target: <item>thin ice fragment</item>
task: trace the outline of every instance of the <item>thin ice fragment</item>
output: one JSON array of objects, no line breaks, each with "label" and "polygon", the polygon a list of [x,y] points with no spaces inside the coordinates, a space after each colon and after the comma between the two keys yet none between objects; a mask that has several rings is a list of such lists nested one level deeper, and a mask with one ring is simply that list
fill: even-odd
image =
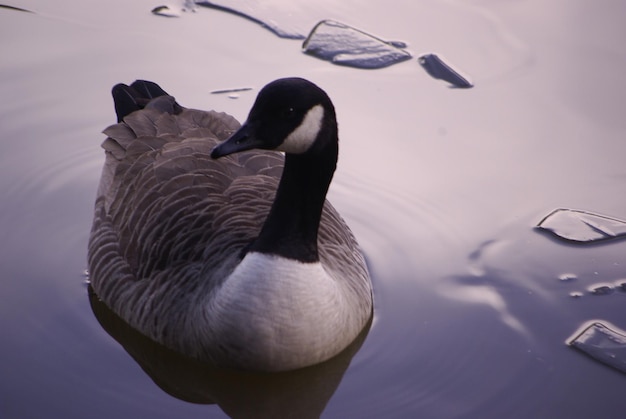
[{"label": "thin ice fragment", "polygon": [[615,218],[580,210],[570,209],[556,209],[539,222],[537,228],[547,231],[564,240],[576,242],[593,242],[616,238],[621,236],[626,235],[626,222]]},{"label": "thin ice fragment", "polygon": [[209,93],[214,94],[237,93],[240,92],[249,91],[253,89],[250,87],[241,87],[239,88],[230,88],[214,90]]},{"label": "thin ice fragment", "polygon": [[342,23],[330,20],[323,20],[316,25],[303,43],[303,52],[325,60],[331,61],[335,64],[367,69],[374,69],[386,67],[410,59],[412,54],[394,45],[399,45],[398,41],[388,42]]},{"label": "thin ice fragment", "polygon": [[457,87],[464,88],[471,88],[473,85],[468,78],[462,75],[448,64],[443,61],[437,54],[426,54],[419,57],[418,60],[424,69],[434,78],[446,81]]},{"label": "thin ice fragment", "polygon": [[31,11],[23,8],[9,5],[1,4],[0,3],[0,8],[17,11],[25,12],[30,13],[35,13]]},{"label": "thin ice fragment", "polygon": [[567,344],[581,351],[594,359],[614,368],[622,372],[626,373],[626,332],[613,326],[610,327],[600,322],[594,322],[575,335]]},{"label": "thin ice fragment", "polygon": [[163,6],[158,6],[152,9],[152,13],[159,16],[170,17],[180,17],[180,12],[173,9],[166,5],[161,5]]},{"label": "thin ice fragment", "polygon": [[281,38],[294,39],[305,39],[304,34],[296,28],[289,26],[289,24],[279,24],[277,21],[287,22],[284,11],[261,0],[254,1],[250,0],[197,0],[195,4],[202,6],[231,13],[245,18],[262,26]]}]

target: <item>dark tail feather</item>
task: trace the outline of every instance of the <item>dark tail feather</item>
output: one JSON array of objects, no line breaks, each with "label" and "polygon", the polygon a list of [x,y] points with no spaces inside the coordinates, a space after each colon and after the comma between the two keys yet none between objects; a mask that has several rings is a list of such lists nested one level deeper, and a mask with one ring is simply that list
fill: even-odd
[{"label": "dark tail feather", "polygon": [[[154,99],[164,96],[169,96],[159,85],[153,82],[142,80],[137,80],[129,86],[122,84],[118,84],[113,87],[112,92],[113,99],[118,122],[131,113],[144,108]],[[175,102],[172,97],[170,100],[162,103],[156,104],[156,108],[172,113],[176,114],[182,111],[182,107]]]},{"label": "dark tail feather", "polygon": [[112,90],[112,94],[114,101],[115,111],[117,115],[117,121],[121,122],[125,116],[142,108],[138,102],[141,98],[138,92],[124,84],[116,84]]},{"label": "dark tail feather", "polygon": [[153,82],[144,80],[137,80],[132,83],[130,87],[131,87],[136,91],[144,98],[148,99],[152,99],[161,96],[168,96],[168,93],[163,90],[159,85]]}]

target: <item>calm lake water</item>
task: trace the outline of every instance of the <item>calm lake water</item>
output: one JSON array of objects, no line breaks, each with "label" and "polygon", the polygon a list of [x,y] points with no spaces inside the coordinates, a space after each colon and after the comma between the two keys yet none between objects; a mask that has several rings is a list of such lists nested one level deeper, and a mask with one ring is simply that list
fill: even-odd
[{"label": "calm lake water", "polygon": [[[11,4],[37,13],[0,9],[0,196],[0,264],[2,284],[0,294],[0,418],[131,418],[213,418],[237,413],[245,403],[257,403],[260,411],[309,413],[331,418],[555,418],[623,418],[626,376],[568,347],[565,342],[584,322],[599,319],[626,329],[626,292],[591,293],[597,286],[622,284],[626,277],[626,242],[617,240],[600,245],[571,245],[556,240],[532,228],[549,212],[558,207],[577,208],[626,219],[625,169],[626,26],[626,3],[615,1],[421,1],[333,1],[265,2],[282,22],[311,28],[320,18],[333,18],[387,39],[406,42],[415,59],[381,70],[361,70],[336,66],[300,53],[301,41],[285,40],[240,17],[205,8],[171,19],[149,13],[159,2],[17,0]],[[115,121],[109,90],[116,83],[142,78],[157,81],[184,106],[225,111],[243,121],[259,88],[275,78],[294,75],[308,78],[326,89],[338,110],[341,144],[339,168],[328,196],[353,229],[368,256],[375,289],[375,318],[358,353],[333,365],[284,377],[227,377],[213,371],[202,372],[205,382],[182,374],[171,386],[150,375],[101,327],[90,305],[85,273],[87,244],[95,194],[103,158],[101,130]],[[440,53],[473,79],[474,89],[455,89],[428,76],[417,62],[418,54]],[[235,99],[209,92],[230,87],[253,87]],[[160,366],[179,374],[178,363],[166,355]],[[200,404],[210,392],[220,393],[221,405]]]}]

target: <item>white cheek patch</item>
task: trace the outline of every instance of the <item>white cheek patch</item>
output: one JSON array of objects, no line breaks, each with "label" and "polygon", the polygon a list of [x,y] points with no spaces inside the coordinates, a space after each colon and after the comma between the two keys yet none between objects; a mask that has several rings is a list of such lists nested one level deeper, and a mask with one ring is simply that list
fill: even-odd
[{"label": "white cheek patch", "polygon": [[293,154],[300,154],[306,152],[314,142],[321,128],[324,115],[324,110],[322,106],[318,104],[309,110],[301,123],[294,131],[290,133],[281,145],[276,149],[278,150]]}]

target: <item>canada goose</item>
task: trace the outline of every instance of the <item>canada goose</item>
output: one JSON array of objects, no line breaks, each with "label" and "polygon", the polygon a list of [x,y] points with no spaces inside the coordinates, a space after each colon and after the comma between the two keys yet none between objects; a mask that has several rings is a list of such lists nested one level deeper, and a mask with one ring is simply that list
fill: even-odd
[{"label": "canada goose", "polygon": [[97,196],[89,249],[90,283],[101,300],[133,327],[157,342],[186,355],[225,366],[268,371],[290,370],[316,364],[334,356],[351,343],[367,323],[372,313],[372,287],[363,256],[349,228],[325,198],[336,165],[338,150],[337,126],[334,106],[324,91],[309,81],[295,77],[273,81],[260,91],[244,125],[225,113],[185,109],[155,83],[139,80],[128,86],[119,83],[112,90],[119,123],[104,129],[106,158]]}]

